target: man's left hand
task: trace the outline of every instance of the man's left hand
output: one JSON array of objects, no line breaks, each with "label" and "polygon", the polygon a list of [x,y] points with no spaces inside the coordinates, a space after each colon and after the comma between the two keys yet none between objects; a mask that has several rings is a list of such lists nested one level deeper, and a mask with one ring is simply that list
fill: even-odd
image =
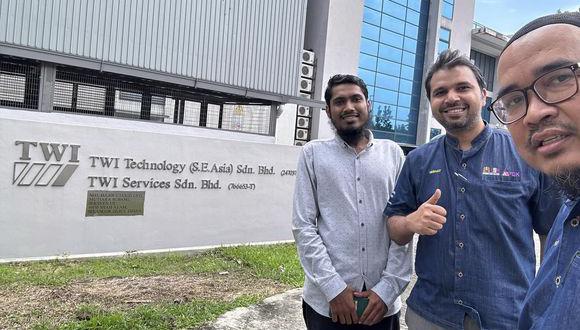
[{"label": "man's left hand", "polygon": [[372,290],[367,290],[369,291],[355,292],[354,291],[354,295],[358,297],[365,297],[369,299],[368,305],[359,320],[359,324],[369,325],[373,325],[381,321],[386,313],[388,309],[387,307],[380,297]]}]

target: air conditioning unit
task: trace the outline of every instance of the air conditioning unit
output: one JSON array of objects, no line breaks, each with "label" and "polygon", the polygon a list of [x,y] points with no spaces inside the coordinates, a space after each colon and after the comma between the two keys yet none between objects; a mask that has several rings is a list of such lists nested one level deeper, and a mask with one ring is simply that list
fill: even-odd
[{"label": "air conditioning unit", "polygon": [[297,111],[297,115],[305,117],[311,117],[311,108],[306,106],[299,105]]},{"label": "air conditioning unit", "polygon": [[304,63],[313,65],[314,63],[315,57],[315,53],[311,51],[303,50],[302,51],[302,63]]},{"label": "air conditioning unit", "polygon": [[296,131],[295,138],[298,140],[308,140],[309,132],[307,129],[303,129],[297,128]]},{"label": "air conditioning unit", "polygon": [[294,143],[295,146],[303,146],[308,142],[306,141],[305,141],[295,140]]},{"label": "air conditioning unit", "polygon": [[312,80],[307,78],[300,78],[300,91],[305,92],[311,92],[312,90]]},{"label": "air conditioning unit", "polygon": [[314,68],[312,65],[306,64],[302,63],[304,64],[301,64],[301,76],[307,78],[312,78],[314,74]]},{"label": "air conditioning unit", "polygon": [[299,96],[303,98],[311,99],[312,97],[312,95],[308,93],[301,92],[300,94],[299,92]]},{"label": "air conditioning unit", "polygon": [[302,128],[306,128],[306,129],[310,127],[310,119],[305,117],[298,117],[297,116],[296,127]]}]

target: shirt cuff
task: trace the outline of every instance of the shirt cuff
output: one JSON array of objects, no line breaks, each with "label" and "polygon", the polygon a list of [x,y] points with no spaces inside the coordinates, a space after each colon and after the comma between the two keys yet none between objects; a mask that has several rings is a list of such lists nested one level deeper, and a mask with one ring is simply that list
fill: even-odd
[{"label": "shirt cuff", "polygon": [[337,274],[325,283],[321,283],[319,286],[321,290],[325,296],[328,302],[329,302],[341,293],[347,286],[343,279]]},{"label": "shirt cuff", "polygon": [[377,294],[385,304],[387,307],[389,312],[394,309],[394,304],[396,299],[399,295],[397,293],[389,283],[381,279],[371,290]]}]

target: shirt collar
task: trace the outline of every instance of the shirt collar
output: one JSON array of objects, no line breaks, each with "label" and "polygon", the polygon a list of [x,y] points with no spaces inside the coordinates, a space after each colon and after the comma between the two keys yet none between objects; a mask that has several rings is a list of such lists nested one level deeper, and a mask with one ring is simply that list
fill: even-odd
[{"label": "shirt collar", "polygon": [[[364,129],[364,133],[365,135],[369,140],[366,146],[365,150],[370,148],[370,147],[374,145],[374,136],[371,130],[367,129]],[[337,134],[335,134],[335,141],[340,145],[349,149],[355,150],[347,143]]]},{"label": "shirt collar", "polygon": [[[485,126],[483,131],[474,138],[471,143],[471,150],[476,150],[480,149],[483,144],[488,140],[492,133],[492,129],[488,123],[484,121]],[[458,139],[446,133],[445,137],[445,141],[451,146],[456,149],[458,149],[459,143]]]}]

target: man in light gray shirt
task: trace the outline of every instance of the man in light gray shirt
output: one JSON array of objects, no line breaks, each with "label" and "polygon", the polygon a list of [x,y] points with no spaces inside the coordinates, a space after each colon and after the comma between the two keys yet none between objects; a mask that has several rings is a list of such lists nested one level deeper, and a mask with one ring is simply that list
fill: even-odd
[{"label": "man in light gray shirt", "polygon": [[404,153],[397,144],[389,140],[375,140],[370,130],[366,129],[370,116],[370,106],[366,85],[360,78],[350,75],[336,75],[329,80],[325,95],[327,105],[326,112],[336,131],[334,139],[313,141],[304,146],[299,159],[294,198],[293,231],[305,277],[303,297],[303,314],[308,329],[374,329],[399,329],[400,295],[410,281],[411,271],[411,253],[409,245],[401,246],[390,240],[382,214],[383,210],[393,190],[404,161]]}]

